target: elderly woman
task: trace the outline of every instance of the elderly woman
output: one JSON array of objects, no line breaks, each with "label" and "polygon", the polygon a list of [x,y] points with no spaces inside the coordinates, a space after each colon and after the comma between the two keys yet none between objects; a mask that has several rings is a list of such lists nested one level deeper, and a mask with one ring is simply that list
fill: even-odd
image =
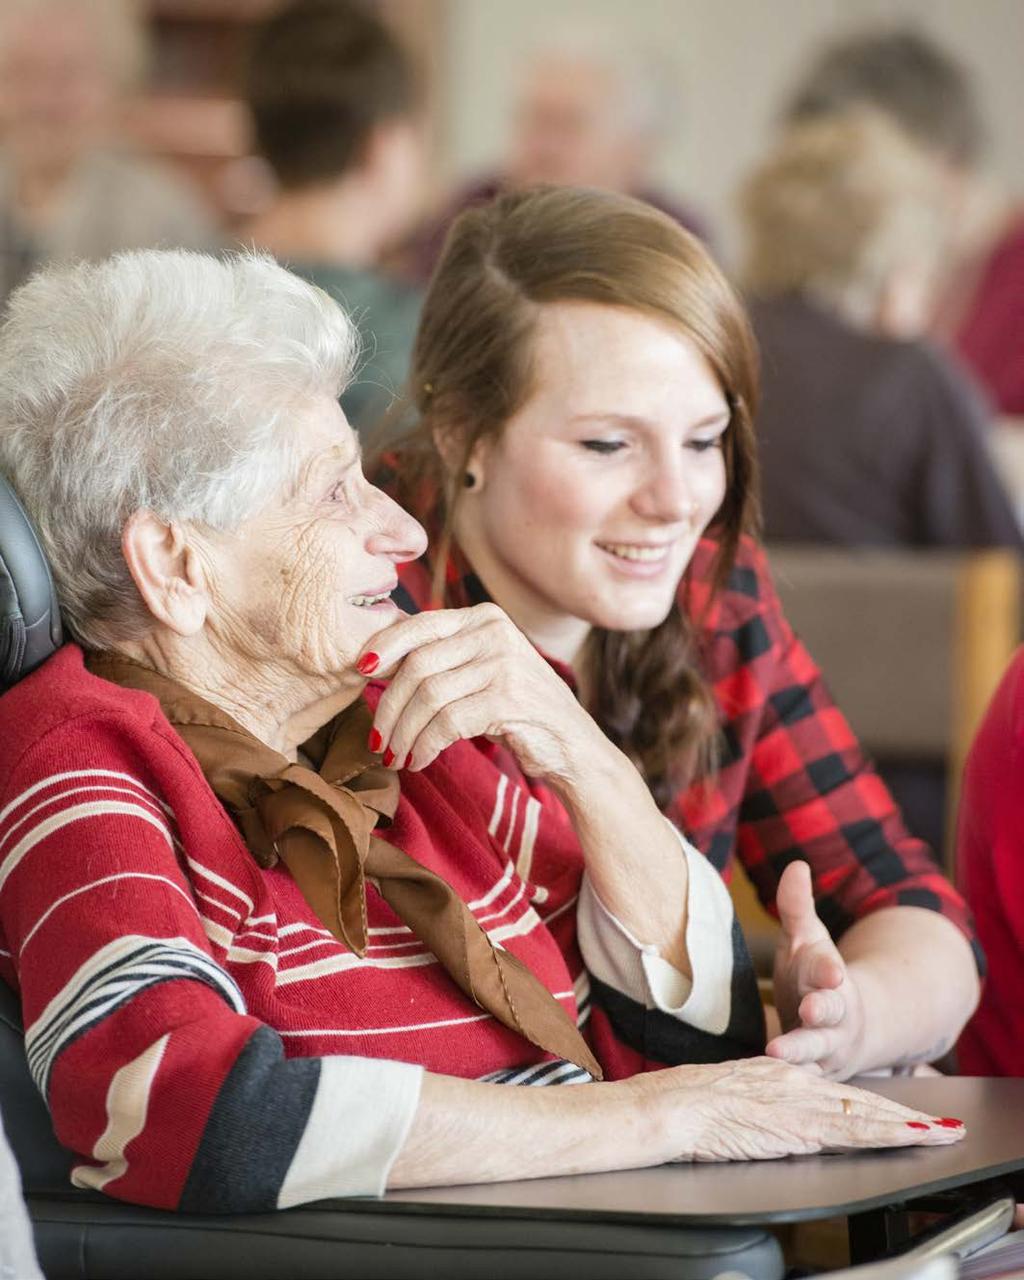
[{"label": "elderly woman", "polygon": [[[73,642],[0,699],[0,972],[22,995],[29,1062],[62,1141],[78,1155],[73,1181],[133,1201],[210,1210],[256,1209],[384,1188],[855,1147],[947,1141],[960,1133],[905,1109],[767,1059],[643,1071],[676,1059],[671,1028],[686,1023],[721,1048],[751,1052],[757,1032],[739,1044],[728,993],[738,983],[719,881],[656,811],[641,776],[587,716],[568,686],[494,605],[403,620],[391,600],[398,566],[424,552],[423,530],[362,476],[356,442],[335,399],[352,369],[352,327],[327,296],[265,260],[146,252],[35,278],[16,295],[0,339],[0,462],[38,528]],[[394,676],[386,690],[364,678],[387,667]],[[588,972],[602,975],[588,1019]],[[585,1087],[509,1089],[575,1080]]]},{"label": "elderly woman", "polygon": [[[774,978],[784,1033],[768,1045],[769,1054],[844,1077],[886,1065],[923,1063],[946,1052],[977,1000],[979,984],[968,913],[923,846],[911,838],[778,606],[763,554],[748,534],[755,506],[753,420],[758,393],[753,344],[742,306],[698,242],[657,211],[620,195],[540,188],[461,215],[425,302],[414,365],[414,391],[421,420],[415,438],[391,457],[389,483],[434,534],[431,557],[400,568],[407,604],[497,602],[551,661],[614,743],[637,763],[660,807],[727,877],[737,856],[783,927]],[[376,726],[397,757],[419,748],[418,727],[391,708],[392,689],[378,707]],[[407,652],[408,624],[374,640],[382,672]]]}]

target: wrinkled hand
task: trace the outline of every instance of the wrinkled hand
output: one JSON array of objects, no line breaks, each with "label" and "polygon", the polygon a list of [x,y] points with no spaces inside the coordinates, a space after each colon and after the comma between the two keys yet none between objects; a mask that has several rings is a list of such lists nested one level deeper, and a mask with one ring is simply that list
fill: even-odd
[{"label": "wrinkled hand", "polygon": [[659,1107],[665,1142],[663,1159],[679,1162],[764,1159],[861,1149],[946,1144],[962,1139],[966,1130],[868,1092],[815,1075],[770,1058],[763,1057],[706,1066],[683,1066],[634,1078],[625,1083],[646,1093],[645,1104]]},{"label": "wrinkled hand", "polygon": [[558,780],[572,777],[586,766],[587,753],[604,740],[569,688],[501,609],[490,603],[466,609],[430,611],[406,618],[378,633],[364,648],[380,658],[372,674],[391,680],[376,709],[374,724],[385,761],[397,768],[423,769],[455,741],[481,736],[505,742],[528,776]]},{"label": "wrinkled hand", "polygon": [[814,902],[810,869],[805,862],[788,865],[780,880],[776,900],[782,930],[774,961],[774,993],[783,1033],[768,1042],[768,1055],[804,1067],[817,1066],[825,1075],[842,1080],[856,1071],[856,1055],[862,1043],[865,1022],[862,996],[843,958],[817,914]]}]

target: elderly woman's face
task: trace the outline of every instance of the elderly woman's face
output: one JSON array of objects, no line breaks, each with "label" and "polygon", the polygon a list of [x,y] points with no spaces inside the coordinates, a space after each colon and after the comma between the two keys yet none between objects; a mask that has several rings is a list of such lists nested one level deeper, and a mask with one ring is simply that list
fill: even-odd
[{"label": "elderly woman's face", "polygon": [[470,466],[483,482],[465,495],[474,563],[494,598],[532,636],[550,634],[571,620],[615,630],[648,629],[664,620],[699,538],[722,502],[727,481],[721,442],[731,414],[719,382],[698,350],[673,328],[641,313],[596,304],[572,302],[542,306],[534,344],[535,393],[509,421],[498,441],[478,447]]},{"label": "elderly woman's face", "polygon": [[419,524],[364,478],[357,439],[336,402],[324,399],[296,418],[293,429],[304,458],[296,488],[233,533],[211,537],[208,549],[211,604],[207,625],[220,643],[240,659],[272,665],[301,676],[333,678],[349,671],[366,641],[401,615],[389,596],[397,583],[396,564],[422,555],[427,539]]}]

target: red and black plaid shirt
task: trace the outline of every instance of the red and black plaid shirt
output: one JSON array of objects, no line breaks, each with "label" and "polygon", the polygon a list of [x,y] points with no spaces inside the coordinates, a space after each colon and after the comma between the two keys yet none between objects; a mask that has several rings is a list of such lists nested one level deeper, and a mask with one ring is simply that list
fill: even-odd
[{"label": "red and black plaid shirt", "polygon": [[[763,550],[745,537],[724,589],[709,601],[715,542],[706,536],[695,552],[679,599],[694,619],[703,617],[698,644],[702,675],[714,692],[720,715],[721,745],[716,775],[696,782],[675,796],[667,814],[728,880],[738,855],[766,909],[773,913],[777,885],[784,868],[793,860],[805,859],[811,867],[819,916],[836,939],[856,920],[881,908],[902,905],[937,910],[957,925],[970,941],[980,972],[985,966],[967,906],[937,865],[927,846],[909,834],[887,789],[864,756],[849,725],[828,694],[821,673],[783,615]],[[446,567],[446,606],[462,607],[490,600],[485,587],[456,547]],[[411,613],[430,607],[433,565],[426,558],[399,567],[401,586],[396,601]],[[571,671],[553,662],[571,683]]]}]

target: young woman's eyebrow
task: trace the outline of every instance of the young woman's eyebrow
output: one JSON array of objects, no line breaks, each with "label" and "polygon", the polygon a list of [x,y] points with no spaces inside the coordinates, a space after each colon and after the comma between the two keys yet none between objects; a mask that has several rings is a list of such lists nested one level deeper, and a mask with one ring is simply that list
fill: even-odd
[{"label": "young woman's eyebrow", "polygon": [[727,407],[726,409],[717,411],[694,423],[690,429],[694,431],[714,427],[727,427],[731,419],[732,413]]},{"label": "young woman's eyebrow", "polygon": [[[648,429],[653,425],[650,419],[637,415],[612,412],[583,412],[570,416],[568,421],[573,424],[583,424],[587,423],[613,425],[638,429]],[[726,408],[711,413],[691,424],[689,430],[694,431],[717,426],[727,426],[731,417],[730,409]]]},{"label": "young woman's eyebrow", "polygon": [[651,425],[649,420],[641,416],[621,413],[597,411],[598,412],[583,412],[570,416],[568,421],[573,424],[582,424],[591,423],[595,425],[610,425],[631,428],[645,428]]}]

